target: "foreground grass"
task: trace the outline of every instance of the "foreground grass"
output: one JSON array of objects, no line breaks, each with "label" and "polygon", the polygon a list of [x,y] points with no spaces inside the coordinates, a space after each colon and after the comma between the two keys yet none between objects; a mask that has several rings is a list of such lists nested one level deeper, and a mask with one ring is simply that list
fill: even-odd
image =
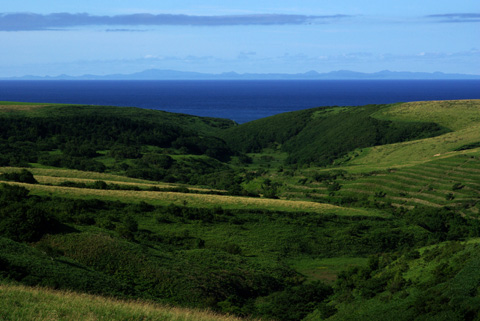
[{"label": "foreground grass", "polygon": [[139,301],[123,301],[105,297],[39,288],[33,288],[15,285],[0,285],[0,320],[20,320],[24,321],[57,320],[140,320],[185,321],[231,321],[242,320],[235,317],[216,314],[212,312],[161,306],[157,304]]}]

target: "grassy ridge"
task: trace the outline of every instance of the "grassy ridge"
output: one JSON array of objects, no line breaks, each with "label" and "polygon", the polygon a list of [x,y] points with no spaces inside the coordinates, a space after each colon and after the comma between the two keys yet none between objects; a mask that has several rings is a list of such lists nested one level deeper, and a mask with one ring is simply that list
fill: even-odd
[{"label": "grassy ridge", "polygon": [[449,156],[454,151],[464,146],[480,142],[480,100],[461,100],[459,101],[417,102],[394,105],[384,110],[374,113],[373,116],[380,119],[407,121],[432,121],[454,131],[438,136],[414,141],[373,147],[354,152],[355,156],[347,165],[360,165],[365,169],[370,166],[370,170],[396,166],[404,166],[432,160],[438,157]]},{"label": "grassy ridge", "polygon": [[376,112],[373,117],[380,119],[407,121],[423,121],[434,122],[451,129],[455,131],[466,128],[470,126],[478,124],[480,120],[479,108],[480,100],[455,100],[453,101],[429,101],[413,102],[393,105],[387,109]]},{"label": "grassy ridge", "polygon": [[188,321],[236,321],[241,319],[236,317],[216,314],[212,312],[163,306],[158,304],[148,302],[116,300],[112,298],[83,294],[67,291],[59,291],[43,288],[35,288],[18,285],[0,285],[0,320],[9,320],[39,321],[48,320],[94,320],[98,321],[103,320],[143,320]]}]

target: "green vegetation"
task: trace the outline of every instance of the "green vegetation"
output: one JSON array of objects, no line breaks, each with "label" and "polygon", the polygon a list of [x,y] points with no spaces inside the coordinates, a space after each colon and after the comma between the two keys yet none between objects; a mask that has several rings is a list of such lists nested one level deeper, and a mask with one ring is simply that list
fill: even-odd
[{"label": "green vegetation", "polygon": [[[353,268],[341,273],[335,285],[336,293],[328,305],[337,307],[337,312],[327,320],[383,320],[387,319],[398,320],[473,320],[478,318],[480,298],[477,291],[480,280],[477,272],[480,261],[478,244],[454,242],[447,242],[431,247],[411,251],[402,255],[394,254],[382,255],[371,257],[366,267],[358,268]],[[318,310],[311,314],[310,321],[322,316],[323,311]]]},{"label": "green vegetation", "polygon": [[[267,320],[477,320],[479,315],[478,277],[480,224],[480,101],[454,101],[450,102],[426,102],[360,107],[325,107],[283,114],[241,125],[226,120],[173,114],[132,108],[13,103],[0,102],[0,250],[0,319],[51,320],[79,319],[104,320],[236,320],[236,317]],[[223,316],[197,310],[206,309]]]},{"label": "green vegetation", "polygon": [[375,119],[372,114],[389,106],[373,106],[351,108],[319,108],[283,114],[251,122],[247,124],[226,130],[222,135],[230,146],[237,146],[242,152],[257,152],[264,148],[276,146],[289,154],[286,163],[299,165],[308,164],[313,164],[322,166],[331,164],[355,149],[419,139],[443,134],[449,130],[434,123],[428,122],[405,122]]},{"label": "green vegetation", "polygon": [[[235,153],[222,140],[210,134],[234,123],[225,120],[205,119],[199,122],[200,118],[164,113],[156,114],[145,110],[86,106],[65,106],[59,105],[33,109],[35,114],[29,117],[21,117],[11,112],[6,114],[10,117],[0,117],[0,147],[2,151],[0,158],[0,166],[27,166],[32,163],[39,163],[47,166],[99,172],[109,171],[137,178],[196,184],[225,185],[232,175],[232,171],[221,162],[230,159]],[[205,155],[201,158],[195,157],[173,158],[165,152],[177,155]]]}]

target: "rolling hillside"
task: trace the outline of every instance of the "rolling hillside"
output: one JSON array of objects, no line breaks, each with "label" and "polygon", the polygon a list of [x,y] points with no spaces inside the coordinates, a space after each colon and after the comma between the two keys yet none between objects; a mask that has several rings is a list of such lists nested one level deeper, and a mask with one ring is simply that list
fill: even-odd
[{"label": "rolling hillside", "polygon": [[[78,317],[127,319],[141,317],[147,320],[165,316],[166,320],[214,319],[218,316],[182,310],[178,317],[151,303],[120,305],[101,296],[195,309],[208,309],[224,315],[269,320],[378,320],[382,314],[409,310],[404,319],[438,319],[461,320],[478,317],[478,291],[459,291],[461,286],[470,282],[468,289],[480,287],[480,281],[471,273],[478,262],[476,255],[480,224],[480,100],[423,102],[353,107],[323,107],[278,115],[240,125],[227,120],[166,113],[133,108],[7,103],[0,103],[0,285],[0,293],[9,307],[4,318],[57,319]],[[76,305],[86,301],[87,310],[65,308]],[[27,287],[38,286],[65,291],[35,290]],[[9,300],[13,300],[26,309],[10,307]],[[48,295],[48,302],[39,299],[25,300]]]}]

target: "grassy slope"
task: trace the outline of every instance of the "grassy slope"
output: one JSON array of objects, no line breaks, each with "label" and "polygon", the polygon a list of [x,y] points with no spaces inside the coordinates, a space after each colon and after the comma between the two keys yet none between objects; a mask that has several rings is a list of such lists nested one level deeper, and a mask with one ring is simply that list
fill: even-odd
[{"label": "grassy slope", "polygon": [[389,167],[406,166],[430,161],[440,157],[446,157],[460,153],[469,153],[467,152],[453,152],[460,147],[472,143],[480,142],[480,100],[460,100],[456,101],[447,101],[417,102],[398,104],[374,114],[376,118],[382,119],[406,121],[429,121],[437,123],[454,131],[440,136],[407,142],[373,147],[364,149],[360,152],[357,151],[359,155],[348,163],[349,167],[353,170],[359,171],[385,169]]},{"label": "grassy slope", "polygon": [[[362,197],[371,199],[381,203],[407,207],[421,205],[435,207],[449,206],[458,209],[461,214],[478,216],[479,212],[480,166],[480,147],[455,151],[468,144],[480,142],[480,100],[467,100],[463,101],[419,102],[392,105],[373,115],[378,118],[405,121],[419,120],[436,122],[454,131],[437,137],[401,143],[365,148],[350,153],[351,160],[339,166],[323,169],[313,168],[297,170],[297,177],[290,178],[277,174],[276,177],[284,184],[283,196],[295,199],[309,199],[326,200],[330,193],[325,183],[317,182],[312,178],[319,173],[343,170],[348,172],[347,176],[336,180],[342,188],[334,194],[338,197]],[[298,176],[307,181],[298,180]],[[449,194],[454,197],[447,198]],[[384,194],[379,197],[374,196]]]},{"label": "grassy slope", "polygon": [[0,320],[22,320],[26,321],[55,320],[141,320],[190,321],[233,321],[241,319],[231,316],[220,315],[205,311],[167,307],[153,303],[134,301],[124,301],[98,296],[61,291],[56,291],[44,288],[36,288],[14,285],[0,285]]}]

